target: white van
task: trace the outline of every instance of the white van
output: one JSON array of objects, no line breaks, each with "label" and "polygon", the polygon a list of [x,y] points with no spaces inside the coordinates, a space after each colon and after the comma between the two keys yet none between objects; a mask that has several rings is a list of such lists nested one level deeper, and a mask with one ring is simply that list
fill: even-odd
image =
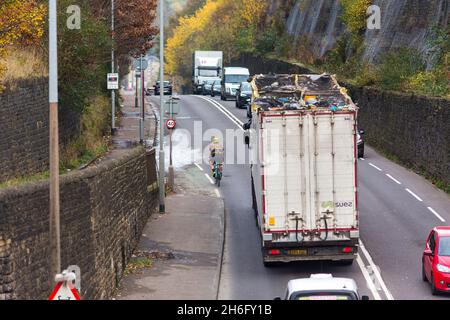
[{"label": "white van", "polygon": [[224,74],[222,78],[221,100],[227,100],[228,98],[235,99],[236,97],[236,91],[239,87],[242,82],[246,82],[250,76],[249,69],[245,68],[237,67],[225,67],[224,70]]}]

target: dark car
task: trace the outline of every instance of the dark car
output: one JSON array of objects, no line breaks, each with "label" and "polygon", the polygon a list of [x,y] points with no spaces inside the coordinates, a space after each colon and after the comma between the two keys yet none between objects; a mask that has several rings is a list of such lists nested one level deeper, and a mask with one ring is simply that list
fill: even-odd
[{"label": "dark car", "polygon": [[202,85],[202,89],[201,91],[203,95],[210,95],[212,91],[212,87],[214,82],[214,80],[206,80]]},{"label": "dark car", "polygon": [[211,96],[214,97],[216,96],[214,95],[220,95],[221,93],[221,86],[222,88],[221,82],[220,80],[216,80],[216,82],[215,80],[212,86]]},{"label": "dark car", "polygon": [[242,82],[236,92],[236,107],[239,108],[243,108],[250,104],[252,96],[252,90],[250,84],[247,82]]},{"label": "dark car", "polygon": [[364,141],[363,136],[365,133],[365,131],[363,130],[358,130],[357,137],[357,144],[358,154],[358,158],[364,158]]},{"label": "dark car", "polygon": [[[168,81],[164,81],[164,86],[163,91],[164,89],[164,95],[172,95],[172,84]],[[160,95],[160,81],[157,81],[154,87],[155,95]]]}]

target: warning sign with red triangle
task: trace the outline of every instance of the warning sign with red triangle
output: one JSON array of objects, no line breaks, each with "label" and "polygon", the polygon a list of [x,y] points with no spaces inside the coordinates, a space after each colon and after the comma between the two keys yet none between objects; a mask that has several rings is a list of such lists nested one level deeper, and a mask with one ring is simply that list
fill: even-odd
[{"label": "warning sign with red triangle", "polygon": [[58,282],[53,291],[49,297],[48,300],[80,300],[80,297],[76,289],[72,287],[71,289],[69,286],[65,283],[67,282]]}]

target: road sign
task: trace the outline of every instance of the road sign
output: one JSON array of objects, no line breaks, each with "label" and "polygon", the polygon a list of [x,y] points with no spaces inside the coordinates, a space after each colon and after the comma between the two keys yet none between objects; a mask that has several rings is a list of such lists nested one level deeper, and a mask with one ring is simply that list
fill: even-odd
[{"label": "road sign", "polygon": [[109,90],[115,90],[119,89],[119,78],[118,73],[108,73],[107,77],[108,89]]},{"label": "road sign", "polygon": [[169,100],[165,102],[165,114],[167,114],[171,116],[171,117],[180,113],[180,106],[177,101],[174,100],[176,99],[169,99]]},{"label": "road sign", "polygon": [[169,119],[168,121],[167,119],[166,125],[169,130],[170,130],[174,129],[176,125],[176,121],[173,119]]},{"label": "road sign", "polygon": [[74,287],[68,287],[71,286],[70,281],[62,281],[57,283],[55,287],[48,300],[81,300],[79,295],[77,291]]},{"label": "road sign", "polygon": [[[134,68],[136,71],[140,71],[141,69],[141,59],[139,58],[135,60],[133,64]],[[142,69],[145,70],[148,68],[148,60],[144,59],[142,59]]]}]

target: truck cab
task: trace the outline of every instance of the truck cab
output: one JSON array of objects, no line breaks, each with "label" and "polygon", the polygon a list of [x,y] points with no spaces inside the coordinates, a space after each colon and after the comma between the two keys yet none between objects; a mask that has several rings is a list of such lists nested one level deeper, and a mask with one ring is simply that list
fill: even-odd
[{"label": "truck cab", "polygon": [[222,80],[221,96],[221,100],[236,99],[236,92],[242,82],[246,82],[250,76],[249,69],[245,68],[237,67],[225,67],[224,70],[224,74]]},{"label": "truck cab", "polygon": [[214,81],[222,79],[222,73],[223,53],[220,51],[195,51],[193,57],[192,89],[194,94],[198,94],[202,93],[204,84],[209,81]]}]

